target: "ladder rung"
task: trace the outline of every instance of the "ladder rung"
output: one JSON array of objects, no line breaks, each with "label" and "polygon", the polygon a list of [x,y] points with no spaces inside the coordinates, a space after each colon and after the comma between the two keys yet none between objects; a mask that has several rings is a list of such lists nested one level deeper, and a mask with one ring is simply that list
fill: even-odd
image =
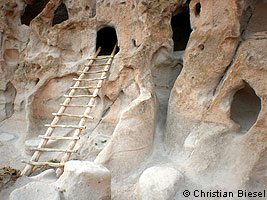
[{"label": "ladder rung", "polygon": [[89,81],[102,80],[106,79],[106,77],[104,77],[100,78],[102,77],[98,78],[86,79],[81,79],[73,78],[74,81]]},{"label": "ladder rung", "polygon": [[113,58],[113,56],[102,56],[104,57],[97,56],[99,57],[88,59],[91,60],[101,60]]},{"label": "ladder rung", "polygon": [[63,163],[46,162],[42,162],[28,161],[24,161],[23,159],[22,163],[24,163],[36,166],[43,166],[58,167],[64,167],[65,164]]},{"label": "ladder rung", "polygon": [[43,139],[54,140],[78,140],[81,138],[77,136],[75,137],[70,137],[56,136],[49,136],[39,135],[39,137]]},{"label": "ladder rung", "polygon": [[102,87],[93,86],[90,86],[86,87],[70,87],[70,89],[99,89]]},{"label": "ladder rung", "polygon": [[88,72],[78,71],[78,73],[87,74],[94,74],[107,72],[110,70],[100,70],[98,71],[90,71]]},{"label": "ladder rung", "polygon": [[35,151],[50,152],[60,152],[71,153],[75,153],[79,150],[69,150],[59,149],[45,148],[32,148],[29,150]]},{"label": "ladder rung", "polygon": [[112,65],[109,63],[103,63],[99,64],[91,64],[88,66],[103,66]]},{"label": "ladder rung", "polygon": [[75,95],[71,96],[67,95],[64,95],[65,98],[82,98],[86,97],[90,98],[94,98],[97,96],[93,95]]},{"label": "ladder rung", "polygon": [[86,129],[86,127],[85,126],[71,125],[55,125],[47,124],[44,126],[54,128],[67,128],[82,129]]},{"label": "ladder rung", "polygon": [[68,105],[60,104],[60,106],[71,107],[80,107],[84,108],[91,107],[96,107],[96,105]]},{"label": "ladder rung", "polygon": [[57,114],[59,113],[52,113],[53,116],[62,116],[71,117],[84,118],[95,119],[91,116],[85,115],[76,115],[65,113]]}]

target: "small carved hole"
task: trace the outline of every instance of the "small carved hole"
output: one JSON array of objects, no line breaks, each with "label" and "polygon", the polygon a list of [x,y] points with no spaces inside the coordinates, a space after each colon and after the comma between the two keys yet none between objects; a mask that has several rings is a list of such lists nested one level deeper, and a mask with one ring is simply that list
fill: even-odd
[{"label": "small carved hole", "polygon": [[197,47],[202,51],[204,50],[204,46],[205,45],[201,44]]},{"label": "small carved hole", "polygon": [[133,46],[136,47],[137,45],[136,44],[136,40],[134,39],[132,39]]},{"label": "small carved hole", "polygon": [[37,85],[39,83],[40,79],[38,78],[37,77],[34,81],[35,85]]}]

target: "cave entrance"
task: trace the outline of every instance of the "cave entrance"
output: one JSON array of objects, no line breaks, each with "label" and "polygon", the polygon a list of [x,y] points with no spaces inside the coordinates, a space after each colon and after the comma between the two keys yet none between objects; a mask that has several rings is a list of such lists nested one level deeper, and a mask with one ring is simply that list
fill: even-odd
[{"label": "cave entrance", "polygon": [[28,4],[27,5],[25,9],[24,13],[21,17],[21,23],[26,25],[29,26],[30,22],[40,13],[41,13],[43,9],[44,9],[46,5],[49,1],[50,0],[34,0],[29,2],[32,2]]},{"label": "cave entrance", "polygon": [[[99,55],[110,55],[112,52],[114,48],[114,47],[118,41],[117,38],[116,30],[114,28],[110,27],[106,27],[101,29],[97,32],[96,49],[98,49],[100,46],[101,48],[101,53],[100,51]],[[120,52],[119,51],[119,47],[116,48],[116,53]]]},{"label": "cave entrance", "polygon": [[186,7],[182,9],[183,10],[177,13],[179,14],[174,14],[171,20],[171,25],[173,33],[173,37],[172,37],[174,44],[174,51],[180,51],[185,50],[186,47],[191,33],[192,31],[190,23],[190,20],[189,7]]},{"label": "cave entrance", "polygon": [[65,4],[63,3],[61,3],[55,11],[52,23],[52,26],[54,26],[54,25],[62,23],[62,22],[67,20],[69,19],[68,14],[68,12]]},{"label": "cave entrance", "polygon": [[248,83],[245,82],[245,87],[236,92],[233,99],[231,107],[231,119],[241,126],[241,131],[243,132],[247,132],[255,123],[256,122],[261,109],[261,102],[260,98],[256,95],[255,91],[250,87]]}]

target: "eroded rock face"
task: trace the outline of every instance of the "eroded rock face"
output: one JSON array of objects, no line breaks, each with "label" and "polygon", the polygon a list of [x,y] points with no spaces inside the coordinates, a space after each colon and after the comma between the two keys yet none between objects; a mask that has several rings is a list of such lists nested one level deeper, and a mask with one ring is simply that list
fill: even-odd
[{"label": "eroded rock face", "polygon": [[[263,139],[266,135],[265,126],[265,98],[266,92],[263,79],[266,75],[266,61],[265,57],[266,35],[265,31],[266,23],[262,21],[263,13],[262,9],[267,7],[266,1],[221,2],[222,9],[212,9],[219,4],[212,1],[200,1],[201,11],[198,16],[191,15],[191,22],[194,28],[189,41],[184,59],[184,65],[183,70],[172,91],[169,107],[165,145],[171,151],[173,156],[175,152],[182,156],[191,155],[185,158],[189,163],[185,166],[192,168],[192,173],[205,176],[215,169],[217,176],[211,184],[221,183],[221,179],[228,184],[235,182],[241,188],[244,182],[249,182],[250,173],[259,159],[251,153],[259,155],[266,151],[266,143]],[[234,100],[241,94],[237,92],[243,88],[246,88],[241,93],[243,101],[250,101],[249,105],[238,112],[237,106],[241,106],[241,102],[237,104]],[[190,11],[196,11],[197,1],[193,1],[190,5]],[[208,12],[209,9],[215,10],[216,14]],[[231,172],[238,170],[234,177]],[[262,183],[264,176],[258,180]],[[236,147],[240,151],[233,151]],[[246,163],[240,168],[241,163]],[[247,127],[243,128],[245,123]]]},{"label": "eroded rock face", "polygon": [[[34,1],[0,1],[1,28],[0,75],[0,120],[3,124],[0,130],[18,128],[22,130],[11,145],[19,145],[23,150],[26,144],[28,155],[30,146],[36,144],[37,136],[46,132],[43,126],[52,120],[52,112],[56,113],[69,87],[73,85],[73,79],[93,55],[96,50],[98,31],[107,26],[115,29],[119,50],[114,59],[108,76],[97,99],[97,105],[92,114],[96,119],[87,123],[87,128],[77,146],[78,152],[73,158],[94,161],[107,167],[112,175],[113,199],[135,199],[136,185],[142,170],[162,162],[175,163],[176,168],[184,174],[184,187],[194,189],[193,184],[205,188],[217,188],[229,190],[235,188],[260,188],[260,185],[266,185],[266,93],[266,60],[267,2],[263,0],[228,0],[224,1],[206,0],[135,1],[107,0],[97,1],[93,0],[71,1],[50,0]],[[48,145],[60,148],[64,146],[56,142],[52,142]],[[38,7],[34,16],[29,14],[29,9]],[[0,151],[8,144],[0,141]],[[16,125],[14,120],[24,122],[22,126]],[[184,34],[177,34],[176,30],[185,30]],[[53,159],[59,159],[62,155],[53,155]],[[189,16],[192,31],[188,28]],[[92,94],[89,89],[83,94]],[[66,132],[62,135],[69,136],[71,132]],[[18,162],[11,160],[12,165]],[[52,159],[46,156],[45,160]]]},{"label": "eroded rock face", "polygon": [[20,58],[20,54],[26,46],[29,36],[28,27],[20,24],[20,17],[23,11],[25,4],[22,0],[8,2],[2,1],[0,3],[1,9],[0,13],[1,17],[0,25],[1,29],[0,34],[0,47],[1,45],[0,54],[0,76],[1,80],[0,87],[0,122],[12,116],[14,109],[14,102],[16,94],[16,89],[13,82],[13,75],[16,69]]}]

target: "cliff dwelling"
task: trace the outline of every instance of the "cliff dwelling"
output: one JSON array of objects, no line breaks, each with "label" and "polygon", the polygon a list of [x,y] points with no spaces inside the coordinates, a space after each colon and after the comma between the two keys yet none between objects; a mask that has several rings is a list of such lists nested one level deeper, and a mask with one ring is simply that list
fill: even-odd
[{"label": "cliff dwelling", "polygon": [[[115,46],[118,42],[116,30],[114,28],[110,27],[105,27],[101,29],[97,32],[96,46],[96,50],[100,47],[101,47],[101,51],[99,55],[110,55]],[[116,53],[118,53],[118,49],[117,47]]]},{"label": "cliff dwelling", "polygon": [[63,3],[61,3],[56,10],[55,10],[53,19],[52,23],[53,27],[54,25],[62,23],[62,22],[67,20],[69,18],[68,16],[68,12],[65,4]]},{"label": "cliff dwelling", "polygon": [[[173,38],[172,36],[174,43],[174,51],[178,51],[185,50],[190,36],[191,30],[189,10],[189,7],[183,8],[184,10],[181,11],[177,14],[173,16],[171,20],[171,24],[173,32]],[[178,11],[179,12],[179,9]]]},{"label": "cliff dwelling", "polygon": [[38,0],[31,0],[33,1],[29,1],[29,3],[28,3],[23,11],[23,15],[21,17],[21,24],[24,24],[29,26],[30,22],[39,14],[40,14],[45,7],[49,0],[42,0],[36,1]]},{"label": "cliff dwelling", "polygon": [[145,200],[228,199],[257,200],[266,199],[267,177],[267,49],[267,0],[167,0],[81,0],[77,1],[65,0],[0,0],[0,78],[0,200],[34,200],[38,199],[47,200]]}]

